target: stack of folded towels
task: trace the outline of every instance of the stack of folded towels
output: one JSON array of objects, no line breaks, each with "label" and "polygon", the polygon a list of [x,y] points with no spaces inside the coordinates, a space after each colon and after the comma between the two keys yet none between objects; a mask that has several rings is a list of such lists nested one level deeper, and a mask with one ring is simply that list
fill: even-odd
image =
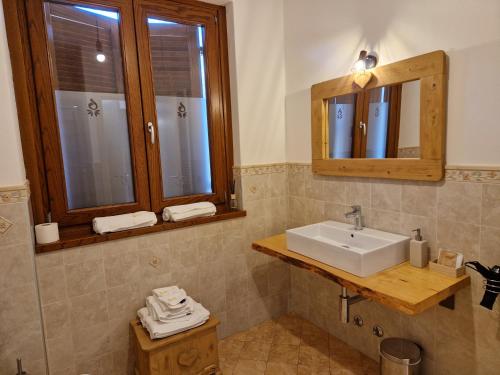
[{"label": "stack of folded towels", "polygon": [[184,290],[175,286],[160,288],[152,290],[153,295],[146,298],[146,307],[142,308],[137,312],[142,324],[150,334],[151,339],[157,339],[167,337],[190,329],[201,325],[208,320],[210,313],[201,305],[188,296]]}]

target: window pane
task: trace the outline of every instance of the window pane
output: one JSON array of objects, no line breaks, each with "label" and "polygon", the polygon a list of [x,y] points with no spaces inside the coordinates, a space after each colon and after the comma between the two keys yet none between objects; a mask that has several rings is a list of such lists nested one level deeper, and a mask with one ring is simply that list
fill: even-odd
[{"label": "window pane", "polygon": [[187,25],[154,18],[148,18],[152,65],[161,159],[163,192],[165,198],[197,194],[212,194],[212,186],[205,78],[205,65],[204,50],[205,30],[203,26]]},{"label": "window pane", "polygon": [[353,133],[353,128],[356,110],[356,95],[352,94],[335,97],[328,101],[329,125],[329,158],[350,158],[352,155]]},{"label": "window pane", "polygon": [[389,94],[390,90],[387,86],[370,90],[368,117],[367,143],[366,148],[366,158],[386,158],[387,137],[387,133],[389,122]]},{"label": "window pane", "polygon": [[56,104],[68,203],[68,208],[73,209],[134,202],[135,198],[127,117],[127,107],[124,92],[124,84],[119,27],[119,13],[108,9],[104,10],[93,7],[69,5],[58,2],[46,1],[44,5],[53,76],[54,93]]}]

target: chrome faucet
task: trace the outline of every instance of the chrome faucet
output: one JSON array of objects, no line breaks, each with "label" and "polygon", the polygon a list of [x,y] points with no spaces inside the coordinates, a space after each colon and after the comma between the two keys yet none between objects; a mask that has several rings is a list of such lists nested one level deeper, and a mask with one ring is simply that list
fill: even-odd
[{"label": "chrome faucet", "polygon": [[352,207],[351,205],[352,211],[350,212],[345,213],[345,218],[350,218],[354,217],[355,219],[354,230],[361,230],[363,229],[362,220],[361,206],[359,205],[353,205]]}]

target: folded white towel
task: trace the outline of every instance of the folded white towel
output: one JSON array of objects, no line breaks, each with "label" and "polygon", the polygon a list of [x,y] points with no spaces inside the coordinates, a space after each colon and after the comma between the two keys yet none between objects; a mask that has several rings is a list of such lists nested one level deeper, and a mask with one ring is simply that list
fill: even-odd
[{"label": "folded white towel", "polygon": [[178,320],[174,320],[167,322],[162,322],[154,321],[148,312],[148,308],[142,308],[137,312],[142,324],[149,332],[151,339],[157,339],[166,337],[191,329],[199,326],[206,322],[209,318],[210,314],[201,304],[194,302],[193,306],[194,310],[188,319],[180,321]]},{"label": "folded white towel", "polygon": [[180,221],[188,219],[200,217],[211,216],[215,215],[216,211],[216,207],[213,203],[209,202],[201,202],[197,203],[166,207],[164,208],[162,217],[164,221]]},{"label": "folded white towel", "polygon": [[135,213],[103,217],[97,217],[93,219],[93,228],[96,233],[101,234],[120,231],[137,228],[152,226],[157,223],[157,218],[155,213],[146,211],[140,211]]},{"label": "folded white towel", "polygon": [[157,288],[152,291],[153,295],[158,298],[158,299],[162,305],[165,305],[165,308],[174,309],[182,307],[182,302],[186,299],[187,295],[184,289],[179,288],[176,286],[168,286],[170,287]]},{"label": "folded white towel", "polygon": [[187,317],[193,313],[194,309],[194,301],[189,297],[187,297],[185,302],[183,308],[174,310],[164,310],[158,302],[156,296],[150,296],[146,298],[146,306],[148,309],[149,314],[154,320],[159,321],[168,321],[176,319],[181,319]]}]

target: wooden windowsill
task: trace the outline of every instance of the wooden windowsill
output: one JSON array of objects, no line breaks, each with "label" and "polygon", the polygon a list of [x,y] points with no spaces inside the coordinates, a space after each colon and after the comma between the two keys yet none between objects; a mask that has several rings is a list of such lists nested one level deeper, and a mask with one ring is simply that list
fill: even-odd
[{"label": "wooden windowsill", "polygon": [[454,278],[432,271],[427,268],[419,268],[413,267],[407,262],[395,266],[368,277],[359,277],[342,270],[320,262],[295,252],[288,250],[285,233],[256,241],[252,245],[253,249],[268,255],[273,256],[293,265],[309,270],[329,279],[366,298],[377,302],[408,315],[418,314],[434,306],[452,296],[461,289],[470,285],[470,276],[466,275]]},{"label": "wooden windowsill", "polygon": [[214,216],[197,218],[179,222],[166,222],[162,221],[161,215],[158,215],[158,222],[155,226],[134,229],[101,235],[93,232],[91,225],[84,225],[64,228],[60,228],[60,240],[56,242],[42,245],[38,244],[35,247],[36,253],[42,253],[64,249],[81,246],[90,245],[103,242],[110,241],[164,231],[172,230],[192,226],[225,220],[238,218],[246,216],[246,211],[242,210],[224,210],[217,212]]}]

